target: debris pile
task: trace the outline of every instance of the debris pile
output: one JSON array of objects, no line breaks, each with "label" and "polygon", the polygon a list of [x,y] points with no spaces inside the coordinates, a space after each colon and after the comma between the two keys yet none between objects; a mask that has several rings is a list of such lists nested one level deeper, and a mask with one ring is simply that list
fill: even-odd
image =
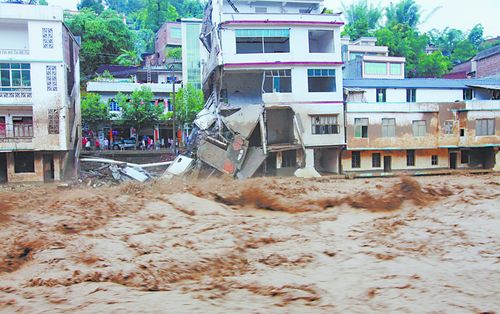
[{"label": "debris pile", "polygon": [[97,187],[104,185],[109,185],[113,183],[119,183],[132,181],[145,182],[152,179],[152,175],[143,168],[169,165],[173,162],[165,162],[146,164],[137,164],[101,158],[83,158],[79,161],[93,165],[98,165],[91,168],[87,165],[84,169],[81,170],[80,183],[85,183],[89,186]]}]

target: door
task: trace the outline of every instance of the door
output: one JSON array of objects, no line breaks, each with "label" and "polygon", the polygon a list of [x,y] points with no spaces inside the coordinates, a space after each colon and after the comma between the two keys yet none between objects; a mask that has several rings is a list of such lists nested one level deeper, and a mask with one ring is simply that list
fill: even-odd
[{"label": "door", "polygon": [[390,156],[384,156],[384,172],[391,172],[392,169],[391,168],[392,157]]},{"label": "door", "polygon": [[54,162],[53,155],[51,154],[45,154],[44,153],[43,158],[44,182],[50,182],[54,180]]},{"label": "door", "polygon": [[7,176],[7,162],[6,153],[0,153],[0,183],[5,183],[8,181]]},{"label": "door", "polygon": [[449,154],[450,164],[450,169],[456,169],[457,167],[457,154],[456,152],[452,152]]}]

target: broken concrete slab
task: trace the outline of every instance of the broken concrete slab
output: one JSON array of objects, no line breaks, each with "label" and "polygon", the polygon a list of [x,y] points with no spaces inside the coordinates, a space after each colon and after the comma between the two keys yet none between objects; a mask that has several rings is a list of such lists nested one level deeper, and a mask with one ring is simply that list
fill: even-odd
[{"label": "broken concrete slab", "polygon": [[252,132],[255,128],[263,111],[263,107],[260,105],[251,105],[247,106],[244,106],[234,113],[230,115],[222,117],[222,120],[229,129],[245,138],[249,138]]},{"label": "broken concrete slab", "polygon": [[130,167],[128,166],[124,168],[119,168],[120,173],[121,173],[137,181],[142,182],[140,183],[145,182],[151,178],[148,174],[141,169],[140,168]]},{"label": "broken concrete slab", "polygon": [[216,169],[224,173],[233,175],[236,171],[236,167],[234,163],[226,157],[227,151],[207,141],[202,140],[198,148],[197,153],[198,158],[202,161]]},{"label": "broken concrete slab", "polygon": [[252,177],[265,160],[266,159],[266,155],[261,147],[250,147],[247,151],[246,157],[244,162],[241,167],[240,171],[238,171],[237,176],[238,179],[244,179]]},{"label": "broken concrete slab", "polygon": [[209,111],[209,110],[204,108],[198,113],[197,117],[194,121],[194,124],[201,130],[205,130],[212,126],[216,120],[217,116]]},{"label": "broken concrete slab", "polygon": [[184,174],[189,171],[193,167],[194,163],[194,159],[181,155],[179,155],[166,170],[164,174],[163,173],[162,178],[166,179],[170,179],[174,176],[176,176]]}]

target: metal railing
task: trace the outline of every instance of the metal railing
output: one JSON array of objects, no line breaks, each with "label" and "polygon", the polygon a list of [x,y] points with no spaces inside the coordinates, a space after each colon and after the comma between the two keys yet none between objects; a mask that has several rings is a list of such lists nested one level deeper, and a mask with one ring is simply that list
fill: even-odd
[{"label": "metal railing", "polygon": [[32,98],[32,92],[31,87],[4,87],[0,88],[0,98]]},{"label": "metal railing", "polygon": [[0,55],[28,55],[30,51],[28,50],[30,49],[0,49]]},{"label": "metal railing", "polygon": [[0,138],[32,138],[33,136],[33,124],[31,123],[13,123],[15,124],[0,123]]}]

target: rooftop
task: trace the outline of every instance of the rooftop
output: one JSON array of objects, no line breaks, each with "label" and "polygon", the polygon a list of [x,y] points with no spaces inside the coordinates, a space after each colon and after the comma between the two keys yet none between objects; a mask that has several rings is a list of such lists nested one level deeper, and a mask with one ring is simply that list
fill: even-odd
[{"label": "rooftop", "polygon": [[498,45],[482,51],[477,54],[473,59],[473,60],[477,61],[497,54],[500,53],[500,45]]}]

